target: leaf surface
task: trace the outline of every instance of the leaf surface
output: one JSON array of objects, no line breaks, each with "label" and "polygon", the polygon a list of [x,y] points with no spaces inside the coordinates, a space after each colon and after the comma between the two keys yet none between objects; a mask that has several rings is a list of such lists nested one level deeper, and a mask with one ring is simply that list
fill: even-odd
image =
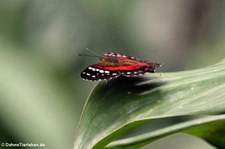
[{"label": "leaf surface", "polygon": [[[120,78],[107,82],[100,82],[94,89],[87,100],[79,125],[76,137],[74,148],[78,149],[97,148],[103,148],[108,144],[123,134],[138,126],[165,118],[189,115],[216,115],[225,111],[225,59],[219,63],[205,68],[194,70],[180,72],[147,74],[143,77],[129,78]],[[183,123],[184,127],[169,134],[189,129],[197,125],[188,121]],[[198,118],[200,119],[192,120],[198,122],[198,127],[207,123],[212,123],[218,121],[222,121],[215,118],[204,122],[201,121],[202,117]],[[136,142],[137,138],[135,139],[129,143],[132,147],[135,143],[140,147],[138,142]],[[147,142],[151,142],[152,138],[145,137],[143,145]],[[114,145],[110,145],[107,147],[116,146],[114,141]],[[205,135],[199,135],[203,139]],[[161,134],[161,136],[165,136],[168,134]],[[159,131],[167,128],[164,128]]]}]

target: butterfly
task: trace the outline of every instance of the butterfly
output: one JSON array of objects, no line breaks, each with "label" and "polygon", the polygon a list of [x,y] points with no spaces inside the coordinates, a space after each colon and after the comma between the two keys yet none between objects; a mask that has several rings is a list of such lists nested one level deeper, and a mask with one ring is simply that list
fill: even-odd
[{"label": "butterfly", "polygon": [[101,62],[88,66],[86,69],[81,72],[81,77],[84,80],[96,81],[107,80],[119,77],[119,76],[134,77],[141,75],[142,75],[147,72],[151,73],[155,72],[157,68],[161,66],[161,64],[157,63],[149,63],[151,62],[141,60],[134,57],[124,55],[117,53],[110,52],[101,56],[97,56],[99,57]]}]

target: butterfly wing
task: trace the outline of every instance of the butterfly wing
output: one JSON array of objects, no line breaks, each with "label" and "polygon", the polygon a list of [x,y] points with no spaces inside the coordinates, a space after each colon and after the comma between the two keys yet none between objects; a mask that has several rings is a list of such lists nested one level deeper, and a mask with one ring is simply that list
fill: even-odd
[{"label": "butterfly wing", "polygon": [[159,66],[160,68],[160,64],[156,63],[144,63],[143,65],[143,62],[136,62],[136,63],[131,65],[123,64],[116,66],[112,66],[104,67],[108,70],[111,71],[115,71],[119,73],[119,75],[121,75],[129,77],[136,77],[136,76],[145,74],[147,72],[155,72],[155,71]]},{"label": "butterfly wing", "polygon": [[134,77],[140,75],[142,75],[147,72],[155,72],[155,71],[159,66],[160,68],[160,64],[156,63],[150,63],[146,61],[143,61],[133,57],[123,55],[116,53],[105,53],[101,58],[102,62],[92,65],[88,67],[81,73],[81,77],[85,80],[98,81],[102,80],[106,80],[118,77],[118,76],[123,75],[121,76]]},{"label": "butterfly wing", "polygon": [[82,70],[81,76],[84,80],[97,81],[112,79],[118,77],[120,75],[118,71],[116,70],[108,70],[104,63],[98,63],[93,65],[92,65],[88,67],[83,71]]},{"label": "butterfly wing", "polygon": [[108,70],[113,71],[118,71],[120,75],[126,76],[129,77],[134,77],[138,75],[142,75],[147,72],[155,72],[157,68],[161,66],[161,64],[157,63],[149,63],[148,61],[144,61],[137,58],[131,56],[127,56],[122,54],[109,52],[109,53],[104,54],[104,58],[107,59],[116,59],[113,61],[116,61],[120,64],[116,65],[111,65],[104,67]]}]

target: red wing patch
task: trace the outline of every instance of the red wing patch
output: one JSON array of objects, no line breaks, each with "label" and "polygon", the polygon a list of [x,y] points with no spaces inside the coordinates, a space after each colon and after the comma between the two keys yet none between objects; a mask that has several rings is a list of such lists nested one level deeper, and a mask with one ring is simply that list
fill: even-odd
[{"label": "red wing patch", "polygon": [[156,63],[148,63],[150,62],[140,60],[133,57],[131,57],[119,54],[112,53],[109,53],[105,54],[101,57],[100,58],[102,62],[92,65],[88,67],[81,73],[81,77],[85,80],[97,81],[104,80],[112,79],[122,75],[122,76],[133,77],[140,75],[142,75],[147,72],[155,72],[155,71],[159,66],[160,68],[160,64]]}]

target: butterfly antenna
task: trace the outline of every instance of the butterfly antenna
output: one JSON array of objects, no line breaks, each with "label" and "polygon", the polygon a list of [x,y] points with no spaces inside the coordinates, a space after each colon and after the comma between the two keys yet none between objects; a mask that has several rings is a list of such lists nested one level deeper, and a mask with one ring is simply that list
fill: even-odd
[{"label": "butterfly antenna", "polygon": [[79,54],[77,55],[82,56],[94,57],[98,57],[100,56],[94,55],[83,54]]},{"label": "butterfly antenna", "polygon": [[99,57],[101,56],[97,53],[89,49],[90,48],[85,48],[85,49],[94,55]]},{"label": "butterfly antenna", "polygon": [[93,51],[87,48],[84,49],[91,53],[92,54],[79,54],[77,55],[82,56],[95,57],[102,57],[100,55]]}]

